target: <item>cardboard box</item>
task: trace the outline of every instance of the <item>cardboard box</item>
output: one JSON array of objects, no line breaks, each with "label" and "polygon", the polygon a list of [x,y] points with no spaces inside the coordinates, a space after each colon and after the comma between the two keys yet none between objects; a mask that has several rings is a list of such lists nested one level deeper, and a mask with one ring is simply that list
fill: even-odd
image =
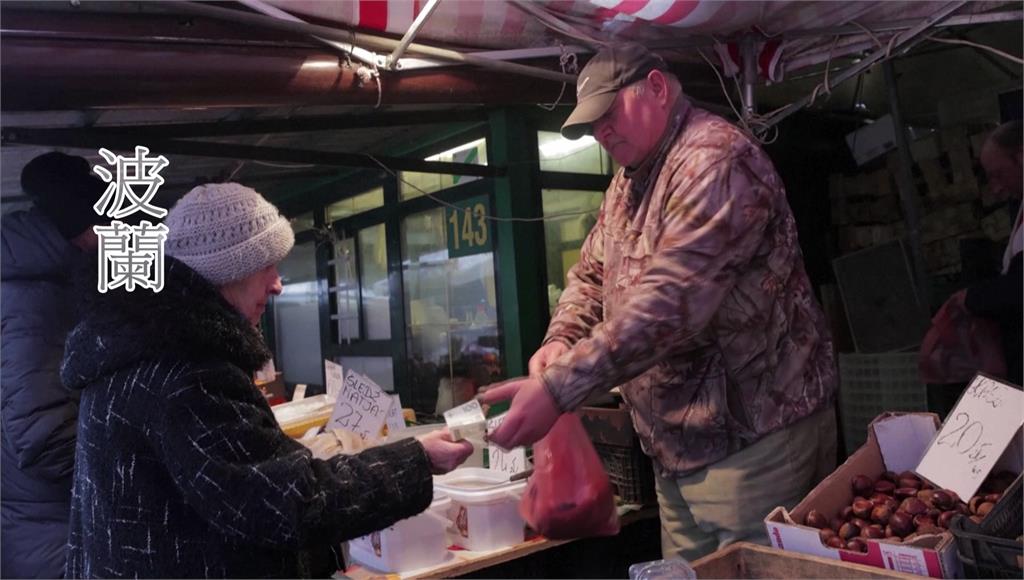
[{"label": "cardboard box", "polygon": [[773,547],[817,556],[936,578],[960,577],[961,569],[954,538],[950,532],[919,537],[907,543],[896,543],[885,540],[865,540],[869,551],[865,554],[830,548],[821,543],[818,529],[800,524],[812,508],[832,518],[855,498],[850,483],[854,476],[864,474],[876,478],[886,471],[902,472],[916,468],[940,425],[937,415],[926,413],[885,413],[870,424],[867,442],[834,472],[811,491],[791,512],[782,507],[775,508],[764,520]]}]

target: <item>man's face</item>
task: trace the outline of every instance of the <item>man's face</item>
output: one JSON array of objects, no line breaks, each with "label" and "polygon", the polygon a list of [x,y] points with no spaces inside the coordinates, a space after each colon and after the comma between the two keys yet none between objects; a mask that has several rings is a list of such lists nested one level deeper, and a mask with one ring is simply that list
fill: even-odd
[{"label": "man's face", "polygon": [[228,302],[255,326],[258,324],[271,295],[280,295],[282,291],[281,280],[275,263],[242,279],[225,284],[219,287],[221,293]]},{"label": "man's face", "polygon": [[989,182],[993,201],[1003,201],[1009,199],[1020,199],[1024,190],[1024,175],[1022,171],[1022,151],[1017,151],[1015,155],[988,141],[983,147],[980,160]]},{"label": "man's face", "polygon": [[[618,164],[628,167],[634,168],[640,165],[654,149],[663,133],[669,116],[662,103],[666,86],[660,73],[655,71],[646,79],[620,89],[613,104],[604,115],[592,124],[593,136]],[[659,78],[658,82],[653,80],[655,73]]]}]

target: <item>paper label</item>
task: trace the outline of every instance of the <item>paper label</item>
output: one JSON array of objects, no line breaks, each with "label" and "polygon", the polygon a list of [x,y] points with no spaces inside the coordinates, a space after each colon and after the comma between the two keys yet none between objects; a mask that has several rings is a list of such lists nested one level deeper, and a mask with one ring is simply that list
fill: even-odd
[{"label": "paper label", "polygon": [[407,427],[402,413],[402,407],[399,394],[391,394],[392,402],[390,407],[386,416],[386,424],[388,428],[389,436],[402,431]]},{"label": "paper label", "polygon": [[342,366],[330,360],[324,360],[325,367],[326,393],[330,399],[337,399],[338,395],[341,391],[344,385],[344,375]]},{"label": "paper label", "polygon": [[304,399],[305,397],[307,386],[306,384],[297,384],[294,389],[292,401],[299,401]]},{"label": "paper label", "polygon": [[262,382],[270,382],[276,379],[276,371],[273,359],[271,358],[256,374],[256,380]]},{"label": "paper label", "polygon": [[979,375],[971,383],[947,418],[939,432],[932,441],[916,471],[937,485],[955,491],[962,498],[971,498],[1014,438],[1024,422],[1024,392],[993,379]]},{"label": "paper label", "polygon": [[[499,446],[488,443],[488,459],[489,469],[495,471],[511,476],[529,469],[529,464],[526,455],[526,451],[524,447],[518,447],[508,451],[503,450]],[[507,414],[503,414],[487,420],[487,431],[490,432],[497,428],[503,421]]]},{"label": "paper label", "polygon": [[349,369],[336,402],[331,418],[327,425],[327,429],[336,428],[345,429],[358,435],[364,440],[374,441],[378,438],[393,400],[381,387],[365,376]]}]

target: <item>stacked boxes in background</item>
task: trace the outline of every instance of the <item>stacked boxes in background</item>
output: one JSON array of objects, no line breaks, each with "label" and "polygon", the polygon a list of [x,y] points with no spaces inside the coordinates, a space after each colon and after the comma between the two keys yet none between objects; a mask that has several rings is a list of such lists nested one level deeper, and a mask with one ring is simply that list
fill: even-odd
[{"label": "stacked boxes in background", "polygon": [[[978,159],[988,130],[977,126],[960,126],[938,130],[912,143],[913,171],[918,191],[922,248],[928,272],[934,275],[954,274],[961,271],[960,240],[972,238],[1001,242],[1007,239],[1010,231],[1010,217],[1003,209],[987,208],[980,184],[984,179]],[[906,232],[896,181],[900,156],[896,151],[888,153],[882,168],[877,161],[855,175],[834,174],[830,177],[829,192],[832,209],[832,224],[835,229],[839,250],[843,254],[901,238]]]}]

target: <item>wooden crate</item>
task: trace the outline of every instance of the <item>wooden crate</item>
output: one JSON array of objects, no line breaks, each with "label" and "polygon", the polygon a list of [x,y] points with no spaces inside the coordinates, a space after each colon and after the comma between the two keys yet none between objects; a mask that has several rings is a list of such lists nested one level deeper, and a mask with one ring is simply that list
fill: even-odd
[{"label": "wooden crate", "polygon": [[920,580],[921,577],[879,568],[780,550],[768,547],[743,542],[734,544],[698,560],[692,564],[698,578],[814,578],[845,579],[861,578],[868,579],[887,579]]}]

